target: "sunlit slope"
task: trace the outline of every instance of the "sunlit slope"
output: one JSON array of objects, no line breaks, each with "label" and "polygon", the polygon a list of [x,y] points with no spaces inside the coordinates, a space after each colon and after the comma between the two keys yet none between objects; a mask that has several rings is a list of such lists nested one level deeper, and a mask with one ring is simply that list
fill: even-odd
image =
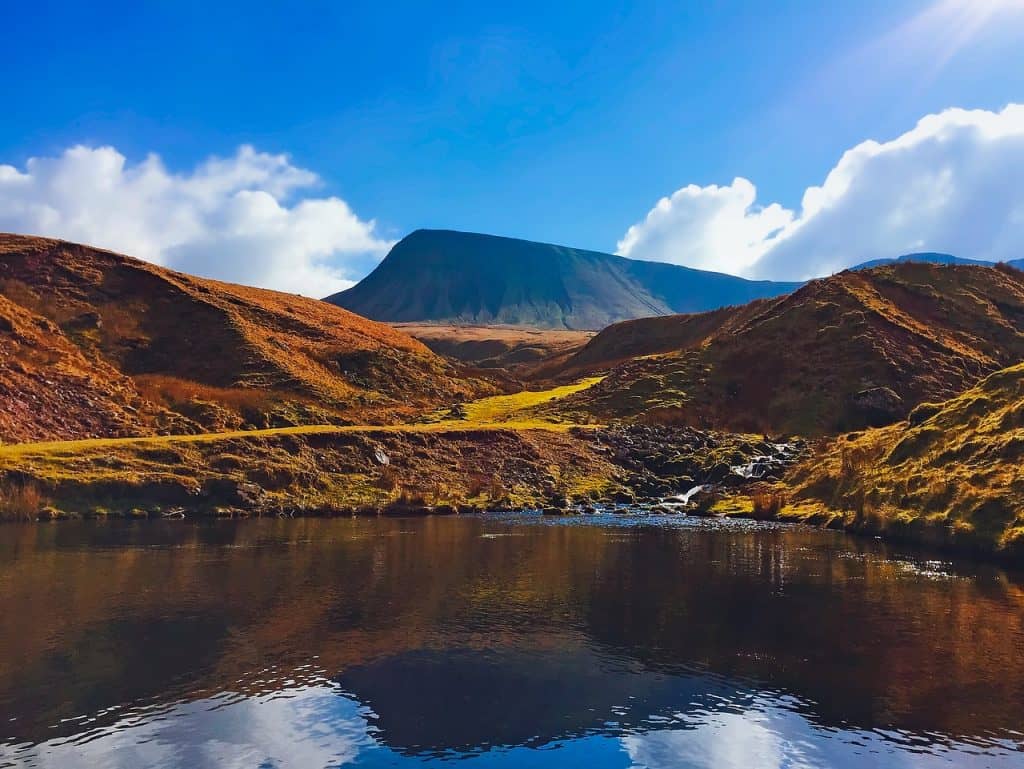
[{"label": "sunlit slope", "polygon": [[864,271],[848,272],[813,282],[788,296],[704,315],[638,320],[607,328],[560,368],[568,376],[608,369],[608,377],[597,386],[557,405],[565,417],[578,420],[586,413],[600,420],[638,418],[746,431],[788,432],[809,435],[846,431],[901,420],[919,402],[952,398],[989,373],[1024,359],[1024,273],[1011,268],[900,263]]},{"label": "sunlit slope", "polygon": [[821,456],[799,468],[789,480],[795,505],[783,514],[800,517],[816,515],[823,507],[855,528],[886,530],[922,540],[967,545],[1024,556],[1024,363],[994,373],[974,388],[947,402],[917,406],[907,422],[838,439]]},{"label": "sunlit slope", "polygon": [[[327,422],[395,421],[428,407],[479,395],[479,384],[462,380],[451,365],[406,334],[325,303],[298,296],[233,285],[173,272],[129,257],[60,241],[3,234],[0,238],[0,297],[41,320],[33,326],[35,357],[22,363],[54,380],[54,387],[65,389],[64,368],[49,367],[48,360],[67,359],[67,344],[78,351],[97,397],[65,400],[62,408],[68,415],[65,426],[51,424],[30,414],[7,415],[19,425],[0,433],[0,439],[13,440],[218,430]],[[123,419],[91,422],[87,415],[94,410],[125,412]],[[11,390],[18,386],[16,378],[0,369],[0,379]],[[117,404],[107,402],[106,390],[117,396]],[[19,398],[31,397],[32,390],[22,390]]]},{"label": "sunlit slope", "polygon": [[[335,511],[367,505],[444,504],[540,504],[553,496],[580,495],[612,484],[616,471],[589,443],[567,434],[575,426],[531,417],[529,409],[594,385],[596,378],[549,390],[486,398],[466,404],[459,415],[437,413],[430,421],[399,425],[317,425],[205,434],[93,439],[0,446],[0,518],[18,516],[18,495],[27,487],[40,499],[77,514],[102,514],[106,511],[188,509],[242,508],[248,512],[321,509]],[[39,511],[34,507],[23,514],[33,516]]]}]

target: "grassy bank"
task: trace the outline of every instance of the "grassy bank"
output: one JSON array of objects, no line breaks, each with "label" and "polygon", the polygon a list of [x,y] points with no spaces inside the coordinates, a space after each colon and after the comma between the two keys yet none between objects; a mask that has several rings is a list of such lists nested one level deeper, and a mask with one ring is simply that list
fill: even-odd
[{"label": "grassy bank", "polygon": [[1024,363],[999,371],[961,395],[943,403],[921,405],[911,413],[907,422],[844,436],[821,445],[812,459],[793,469],[784,483],[764,488],[762,498],[774,498],[774,509],[750,496],[722,503],[737,513],[831,526],[856,532],[966,552],[983,553],[1024,563]]},{"label": "grassy bank", "polygon": [[0,517],[15,519],[74,516],[270,513],[374,513],[429,508],[442,510],[538,506],[601,495],[614,485],[615,468],[589,445],[568,435],[573,425],[534,418],[527,410],[592,386],[600,378],[592,378],[560,388],[480,399],[414,424],[386,426],[308,426],[204,434],[19,444],[0,447]]},{"label": "grassy bank", "polygon": [[39,445],[5,449],[0,456],[0,483],[4,490],[0,510],[7,518],[26,518],[37,505],[45,517],[121,515],[375,513],[430,508],[440,509],[547,506],[557,500],[590,498],[611,486],[616,470],[607,460],[562,429],[486,427],[456,428],[449,425],[427,425],[408,428],[303,428],[234,434]]}]

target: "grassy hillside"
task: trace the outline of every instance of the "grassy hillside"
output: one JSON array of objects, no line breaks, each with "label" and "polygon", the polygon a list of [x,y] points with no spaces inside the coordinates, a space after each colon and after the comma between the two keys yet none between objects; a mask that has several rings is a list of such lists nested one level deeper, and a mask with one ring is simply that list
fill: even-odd
[{"label": "grassy hillside", "polygon": [[840,438],[828,446],[817,458],[798,468],[788,480],[792,504],[782,512],[783,517],[820,519],[823,508],[851,528],[944,544],[960,545],[1024,558],[1024,363],[994,373],[974,388],[944,403],[918,405],[907,422]]},{"label": "grassy hillside", "polygon": [[185,422],[141,397],[132,381],[101,359],[87,357],[55,323],[16,304],[0,294],[0,437],[5,441],[28,441],[42,437],[61,438],[135,434],[143,422],[157,426],[187,428]]},{"label": "grassy hillside", "polygon": [[1010,268],[951,266],[905,262],[813,281],[791,295],[713,314],[639,320],[608,327],[552,374],[576,375],[608,369],[608,376],[600,385],[556,405],[570,418],[582,421],[584,414],[602,420],[629,418],[749,431],[819,435],[890,423],[906,416],[918,403],[947,399],[967,389],[985,375],[1024,358],[1024,273]]},{"label": "grassy hillside", "polygon": [[584,497],[613,487],[619,474],[601,447],[569,433],[573,426],[524,416],[531,407],[583,390],[599,380],[595,378],[552,389],[481,398],[451,413],[440,412],[418,423],[375,427],[320,425],[200,434],[25,443],[0,447],[0,519],[34,519],[45,506],[57,505],[58,515],[218,513],[232,514],[382,512],[421,512],[425,506],[542,506],[553,498]]},{"label": "grassy hillside", "polygon": [[546,328],[599,329],[623,319],[707,310],[789,292],[800,284],[750,281],[732,276],[659,263],[643,262],[603,253],[515,239],[452,231],[418,230],[400,241],[374,271],[356,286],[326,299],[370,318],[393,322],[442,322],[479,325],[508,324]]},{"label": "grassy hillside", "polygon": [[0,384],[7,396],[0,404],[0,440],[9,441],[165,432],[187,432],[330,422],[385,422],[407,417],[427,408],[481,394],[481,383],[462,378],[450,364],[404,333],[319,301],[188,276],[110,252],[54,240],[0,234],[0,333],[9,341],[0,360]]},{"label": "grassy hillside", "polygon": [[108,514],[236,514],[394,512],[422,513],[424,507],[443,505],[474,507],[544,505],[553,495],[579,495],[611,485],[615,474],[608,460],[562,429],[513,424],[453,425],[449,423],[399,427],[343,427],[317,426],[216,434],[43,444],[0,450],[0,518],[35,518],[41,508],[53,505],[64,515],[102,516]]}]

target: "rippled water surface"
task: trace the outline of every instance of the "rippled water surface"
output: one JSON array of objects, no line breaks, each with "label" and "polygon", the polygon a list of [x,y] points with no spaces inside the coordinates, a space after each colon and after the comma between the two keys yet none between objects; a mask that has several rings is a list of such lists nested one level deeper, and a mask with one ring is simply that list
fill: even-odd
[{"label": "rippled water surface", "polygon": [[500,517],[213,522],[68,523],[0,528],[0,766],[91,767],[283,767],[461,765],[469,767],[1024,767],[1024,580],[995,567],[952,563],[833,533],[747,523],[635,517],[544,518],[513,514]]}]

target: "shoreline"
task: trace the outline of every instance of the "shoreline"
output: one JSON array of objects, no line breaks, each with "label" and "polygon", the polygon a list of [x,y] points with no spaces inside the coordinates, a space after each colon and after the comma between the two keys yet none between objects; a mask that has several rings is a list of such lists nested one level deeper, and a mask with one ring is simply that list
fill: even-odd
[{"label": "shoreline", "polygon": [[[533,506],[455,505],[444,504],[427,506],[392,504],[376,507],[297,508],[273,513],[242,508],[149,510],[116,510],[100,513],[89,511],[83,513],[44,509],[31,519],[0,518],[0,524],[15,526],[70,522],[138,522],[185,521],[193,523],[223,521],[376,518],[410,518],[502,515],[512,513],[534,514],[540,517],[583,518],[600,515],[642,518],[650,516],[685,518],[742,520],[836,532],[861,540],[878,542],[918,550],[923,554],[996,566],[1024,574],[1024,558],[1012,553],[998,551],[977,542],[958,542],[940,538],[938,528],[907,527],[903,529],[878,529],[846,522],[841,515],[822,508],[815,514],[799,516],[793,515],[760,516],[739,508],[710,512],[671,508],[664,498],[650,498],[628,503],[599,502],[589,505],[561,508]],[[744,495],[727,498],[724,507],[743,499]],[[925,535],[911,533],[913,528],[919,528]]]}]

